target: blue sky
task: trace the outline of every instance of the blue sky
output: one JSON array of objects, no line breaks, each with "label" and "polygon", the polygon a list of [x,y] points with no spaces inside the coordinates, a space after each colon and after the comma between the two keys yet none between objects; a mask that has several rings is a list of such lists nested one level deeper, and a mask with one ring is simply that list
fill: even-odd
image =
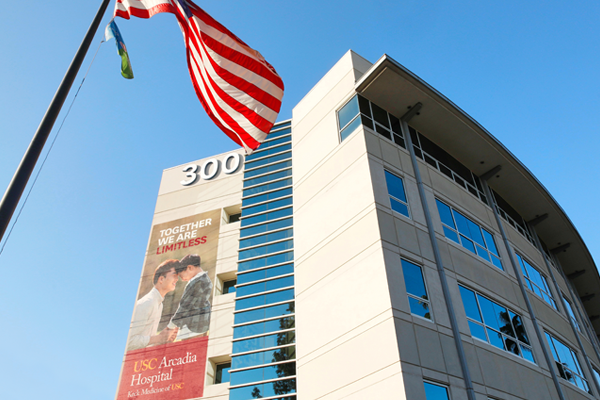
[{"label": "blue sky", "polygon": [[[162,170],[173,166],[234,149],[235,145],[211,123],[196,98],[187,69],[183,40],[174,17],[163,13],[148,20],[117,20],[130,54],[135,80],[122,79],[114,42],[102,44],[84,85],[0,259],[4,280],[1,291],[3,328],[0,332],[0,374],[4,381],[2,398],[108,399],[114,396]],[[286,89],[280,120],[291,118],[293,107],[349,48],[374,63],[385,52],[436,88],[483,125],[505,145],[538,177],[569,215],[598,263],[600,251],[597,208],[599,159],[600,91],[599,65],[600,5],[592,0],[568,4],[556,1],[503,2],[379,1],[248,1],[198,1],[199,5],[267,58],[282,76]],[[0,65],[0,190],[5,190],[101,1],[79,2],[38,2],[30,8],[19,2],[5,2],[0,18],[1,53]],[[102,38],[98,33],[74,87],[78,86]],[[115,6],[112,2],[101,26],[102,32]],[[57,123],[57,128],[73,95],[73,90]]]}]

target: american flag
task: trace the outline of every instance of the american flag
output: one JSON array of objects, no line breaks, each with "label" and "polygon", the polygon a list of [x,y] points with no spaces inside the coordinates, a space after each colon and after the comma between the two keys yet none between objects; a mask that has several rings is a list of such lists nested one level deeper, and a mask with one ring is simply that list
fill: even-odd
[{"label": "american flag", "polygon": [[183,33],[187,51],[187,62],[192,81],[197,95],[204,108],[215,124],[233,140],[250,153],[262,143],[275,122],[281,106],[284,88],[283,82],[275,70],[263,57],[259,52],[251,48],[190,0],[117,0],[114,15],[127,19],[131,16],[142,18],[149,18],[156,14],[164,12],[173,13],[176,17]]}]

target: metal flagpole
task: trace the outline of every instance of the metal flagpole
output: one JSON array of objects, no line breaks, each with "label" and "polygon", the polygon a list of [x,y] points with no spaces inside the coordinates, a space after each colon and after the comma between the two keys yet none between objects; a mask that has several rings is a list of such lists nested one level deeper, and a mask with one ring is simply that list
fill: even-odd
[{"label": "metal flagpole", "polygon": [[44,116],[4,195],[0,204],[0,239],[1,241],[32,173],[43,148],[63,105],[95,34],[107,8],[111,0],[103,0],[101,5],[84,38]]}]

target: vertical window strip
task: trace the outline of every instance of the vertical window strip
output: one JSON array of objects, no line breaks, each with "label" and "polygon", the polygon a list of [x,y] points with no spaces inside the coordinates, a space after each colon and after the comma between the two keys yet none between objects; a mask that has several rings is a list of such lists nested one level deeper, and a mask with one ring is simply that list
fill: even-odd
[{"label": "vertical window strip", "polygon": [[[236,310],[249,310],[236,313],[236,324],[244,324],[234,327],[234,339],[251,338],[244,341],[244,350],[250,354],[234,357],[235,369],[231,373],[230,400],[281,395],[283,399],[295,395],[296,386],[295,347],[293,343],[295,336],[293,275],[256,284],[252,282],[264,280],[270,272],[268,268],[267,272],[247,274],[243,280],[244,284],[236,294]],[[292,205],[291,188],[256,195],[255,191],[276,189],[291,172],[291,159],[282,163],[273,163],[291,157],[291,153],[279,153],[289,145],[283,143],[291,140],[291,136],[275,140],[277,136],[289,135],[288,128],[281,130],[282,125],[274,127],[273,141],[261,152],[249,160],[251,170],[244,173],[246,190],[243,194],[242,225],[238,266],[238,272],[258,268],[266,268],[286,262],[293,262],[293,252],[277,253],[293,248],[291,208],[278,208]],[[279,349],[258,351],[265,348],[266,339],[275,337]],[[283,338],[292,344],[280,347],[286,343],[279,343],[279,338]],[[277,267],[279,274],[286,271],[285,266]],[[263,381],[277,379],[273,383]],[[261,225],[249,226],[252,222]],[[242,344],[235,347],[240,350]]]},{"label": "vertical window strip", "polygon": [[431,320],[430,302],[423,274],[422,267],[403,259],[401,261],[403,274],[409,302],[411,313],[420,317]]},{"label": "vertical window strip", "polygon": [[399,177],[386,170],[385,171],[386,184],[390,200],[391,208],[395,211],[409,218],[410,218],[408,204],[404,186],[402,178]]},{"label": "vertical window strip", "polygon": [[582,332],[579,324],[576,318],[571,304],[564,294],[563,293],[563,298],[565,306],[566,309],[569,317],[579,332]]}]

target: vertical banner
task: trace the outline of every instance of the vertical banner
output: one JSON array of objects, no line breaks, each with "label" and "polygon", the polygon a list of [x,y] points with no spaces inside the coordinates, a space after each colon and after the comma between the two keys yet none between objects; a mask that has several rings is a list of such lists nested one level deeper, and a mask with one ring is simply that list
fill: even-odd
[{"label": "vertical banner", "polygon": [[182,400],[201,397],[203,393],[213,288],[214,284],[221,211],[216,210],[153,226],[128,337],[126,350],[116,399],[163,400]]}]

